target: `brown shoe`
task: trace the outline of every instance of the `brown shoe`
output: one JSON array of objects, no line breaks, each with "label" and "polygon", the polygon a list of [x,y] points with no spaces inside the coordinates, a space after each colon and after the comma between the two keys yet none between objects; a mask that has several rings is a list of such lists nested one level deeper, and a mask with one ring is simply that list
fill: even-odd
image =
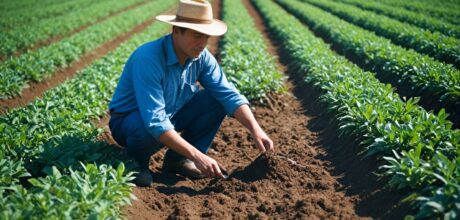
[{"label": "brown shoe", "polygon": [[169,159],[165,156],[163,166],[163,170],[166,171],[180,174],[186,177],[193,179],[198,179],[205,178],[206,176],[202,174],[202,172],[195,166],[194,162],[188,159],[184,158],[179,160],[175,160]]}]

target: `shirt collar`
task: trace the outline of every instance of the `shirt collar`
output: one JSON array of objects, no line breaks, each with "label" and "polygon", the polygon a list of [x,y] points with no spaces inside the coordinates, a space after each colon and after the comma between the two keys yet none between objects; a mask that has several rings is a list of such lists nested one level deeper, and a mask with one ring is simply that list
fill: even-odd
[{"label": "shirt collar", "polygon": [[173,47],[172,36],[172,34],[170,34],[165,37],[166,52],[167,64],[168,65],[172,65],[178,63],[179,63],[178,59]]},{"label": "shirt collar", "polygon": [[[166,53],[167,61],[167,65],[172,65],[178,63],[179,63],[178,59],[173,46],[172,35],[173,34],[169,34],[165,37]],[[186,64],[193,61],[197,61],[203,55],[204,51],[196,58],[192,59],[187,59],[185,63]]]}]

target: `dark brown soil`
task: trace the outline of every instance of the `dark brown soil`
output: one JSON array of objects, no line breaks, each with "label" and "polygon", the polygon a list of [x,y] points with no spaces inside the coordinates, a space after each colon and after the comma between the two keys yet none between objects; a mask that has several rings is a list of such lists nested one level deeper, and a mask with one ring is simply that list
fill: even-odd
[{"label": "dark brown soil", "polygon": [[[84,55],[77,60],[71,63],[68,67],[61,69],[56,72],[50,78],[37,83],[29,82],[29,87],[22,90],[21,95],[10,99],[0,100],[0,114],[5,113],[9,109],[25,106],[30,102],[37,98],[42,97],[43,93],[52,88],[57,86],[66,80],[72,78],[77,72],[93,62],[94,61],[102,57],[119,46],[122,43],[129,39],[135,34],[143,31],[155,21],[154,19],[149,19],[136,26],[129,31],[124,33],[105,43]],[[173,13],[176,9],[174,8],[167,11]]]},{"label": "dark brown soil", "polygon": [[149,219],[156,218],[165,219],[188,218],[192,219],[203,218],[302,218],[325,219],[333,218],[346,219],[360,218],[355,211],[356,197],[347,197],[340,184],[327,170],[328,162],[318,159],[324,153],[318,147],[318,134],[307,129],[307,125],[310,118],[303,114],[303,108],[298,100],[289,94],[273,98],[275,102],[274,107],[277,114],[272,109],[263,107],[256,107],[255,114],[261,125],[275,142],[276,152],[267,156],[259,154],[252,141],[249,133],[234,119],[229,118],[225,120],[220,131],[215,140],[209,155],[214,158],[231,173],[229,180],[208,179],[198,180],[189,180],[176,175],[162,172],[161,168],[163,152],[159,152],[152,157],[150,169],[155,173],[155,182],[151,187],[143,188],[135,188],[134,192],[139,199],[130,207],[125,208],[125,212],[129,219]]}]

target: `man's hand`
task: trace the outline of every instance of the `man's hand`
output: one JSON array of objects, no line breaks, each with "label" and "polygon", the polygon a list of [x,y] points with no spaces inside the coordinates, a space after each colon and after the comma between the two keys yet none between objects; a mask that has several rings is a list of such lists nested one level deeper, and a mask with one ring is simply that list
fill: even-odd
[{"label": "man's hand", "polygon": [[273,142],[268,136],[262,129],[259,129],[259,131],[255,132],[252,135],[256,145],[262,152],[269,151],[274,151],[274,147]]},{"label": "man's hand", "polygon": [[268,136],[261,128],[255,118],[250,109],[248,105],[242,105],[238,108],[237,108],[234,114],[235,118],[247,128],[251,133],[257,147],[263,152],[268,151],[272,151],[274,150],[274,146],[273,142]]},{"label": "man's hand", "polygon": [[193,160],[193,161],[198,169],[206,176],[211,177],[223,177],[222,171],[221,171],[217,162],[212,158],[202,153],[196,156]]},{"label": "man's hand", "polygon": [[194,162],[196,167],[205,175],[209,177],[224,177],[220,169],[218,164],[215,160],[208,156],[204,154],[191,145],[185,140],[174,130],[170,130],[160,135],[160,141],[171,149],[184,156],[190,159]]}]

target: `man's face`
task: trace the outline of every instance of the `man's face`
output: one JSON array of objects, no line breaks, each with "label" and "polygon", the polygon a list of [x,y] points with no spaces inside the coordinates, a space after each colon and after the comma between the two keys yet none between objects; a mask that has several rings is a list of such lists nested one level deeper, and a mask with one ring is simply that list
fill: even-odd
[{"label": "man's face", "polygon": [[175,28],[174,31],[174,38],[177,40],[178,46],[182,53],[183,53],[187,56],[193,58],[197,58],[204,49],[206,47],[208,40],[210,36],[196,31],[195,30],[187,29],[182,33],[179,29],[180,28]]}]

